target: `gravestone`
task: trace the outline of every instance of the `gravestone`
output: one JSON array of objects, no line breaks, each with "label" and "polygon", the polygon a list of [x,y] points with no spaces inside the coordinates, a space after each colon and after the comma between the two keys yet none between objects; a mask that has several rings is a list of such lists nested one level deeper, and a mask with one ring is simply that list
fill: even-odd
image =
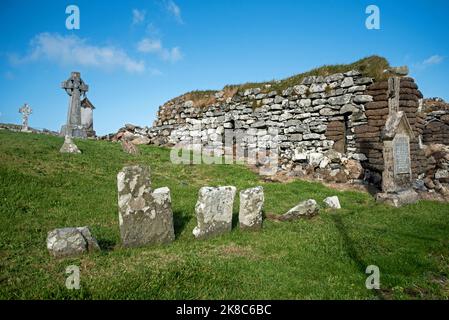
[{"label": "gravestone", "polygon": [[338,196],[330,196],[332,197],[328,197],[323,201],[326,207],[332,209],[341,209],[340,201],[339,200]]},{"label": "gravestone", "polygon": [[119,218],[120,233],[123,246],[128,247],[134,247],[152,244],[163,244],[172,242],[175,238],[170,191],[167,187],[157,189],[153,191],[151,187],[150,170],[149,166],[129,166],[123,168],[117,176]]},{"label": "gravestone", "polygon": [[88,87],[81,78],[79,72],[72,72],[70,78],[62,83],[61,86],[66,92],[70,96],[67,119],[67,123],[62,127],[61,131],[61,135],[65,136],[83,138],[87,138],[87,133],[86,128],[82,125],[81,110],[81,97],[85,96],[88,90]]},{"label": "gravestone", "polygon": [[52,256],[60,258],[63,257],[72,257],[80,255],[87,252],[98,251],[100,248],[95,238],[91,233],[88,227],[77,227],[75,228],[68,228],[56,229],[48,233],[47,240],[47,248]]},{"label": "gravestone", "polygon": [[389,107],[389,113],[382,135],[384,169],[382,173],[382,193],[377,194],[377,200],[398,207],[407,204],[416,202],[418,199],[418,195],[413,189],[413,179],[411,167],[411,161],[410,142],[416,138],[405,113],[399,110],[400,82],[400,78],[396,76],[389,78],[389,99],[388,103]]},{"label": "gravestone", "polygon": [[32,114],[32,110],[30,106],[26,103],[19,109],[19,113],[23,114],[22,115],[22,127],[21,131],[24,132],[30,132],[28,125],[29,116]]},{"label": "gravestone", "polygon": [[232,227],[232,220],[233,206],[236,188],[232,186],[227,186],[223,187],[204,187],[200,189],[197,203],[195,207],[197,221],[197,225],[192,232],[196,239],[202,239],[223,234],[231,231]]},{"label": "gravestone", "polygon": [[240,199],[239,220],[240,228],[245,229],[256,230],[262,228],[263,215],[264,195],[263,188],[259,186],[254,188],[247,189],[240,192]]}]

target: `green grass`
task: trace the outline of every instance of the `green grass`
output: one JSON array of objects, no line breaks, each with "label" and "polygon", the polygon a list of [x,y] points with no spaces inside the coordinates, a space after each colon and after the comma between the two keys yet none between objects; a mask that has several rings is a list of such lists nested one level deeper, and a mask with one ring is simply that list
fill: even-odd
[{"label": "green grass", "polygon": [[[370,195],[358,192],[337,192],[320,184],[300,181],[284,184],[262,182],[259,177],[242,166],[218,165],[174,165],[169,162],[169,149],[147,146],[141,147],[142,156],[133,157],[122,152],[120,145],[102,141],[77,141],[82,155],[63,155],[58,152],[63,140],[56,137],[0,131],[0,297],[4,299],[301,299],[367,299],[448,298],[449,204],[425,201],[399,209],[376,204]],[[339,195],[343,209],[337,213],[322,209],[317,217],[310,220],[280,223],[265,221],[262,232],[241,232],[236,225],[231,233],[210,240],[196,241],[191,233],[196,223],[194,208],[199,188],[208,185],[234,185],[241,189],[261,184],[266,190],[266,213],[282,214],[302,200],[314,197],[320,204],[326,196]],[[129,249],[121,248],[119,236],[116,185],[116,174],[122,167],[134,163],[151,165],[153,187],[169,186],[172,194],[176,239],[171,245]],[[46,233],[54,228],[89,225],[103,250],[77,258],[58,260],[51,257],[46,248]],[[373,264],[380,267],[382,291],[374,291],[365,289],[365,267]],[[79,266],[81,273],[81,291],[70,291],[65,288],[65,268],[73,264]],[[238,199],[235,203],[234,213],[238,214]]]},{"label": "green grass", "polygon": [[[253,88],[260,88],[263,92],[267,93],[271,91],[275,91],[279,94],[284,90],[290,87],[300,84],[304,78],[311,76],[326,76],[334,74],[347,72],[353,70],[357,70],[363,73],[364,76],[373,78],[377,81],[385,80],[386,75],[382,72],[390,66],[388,61],[384,58],[379,56],[373,55],[349,64],[325,65],[322,66],[303,73],[297,74],[287,78],[278,81],[274,80],[270,81],[229,85],[225,86],[223,90],[231,90],[236,88],[239,90],[243,90]],[[210,96],[217,91],[206,90],[202,91],[197,90],[197,91],[190,92],[192,100],[199,99],[205,96]],[[270,88],[265,88],[265,85],[270,85]]]}]

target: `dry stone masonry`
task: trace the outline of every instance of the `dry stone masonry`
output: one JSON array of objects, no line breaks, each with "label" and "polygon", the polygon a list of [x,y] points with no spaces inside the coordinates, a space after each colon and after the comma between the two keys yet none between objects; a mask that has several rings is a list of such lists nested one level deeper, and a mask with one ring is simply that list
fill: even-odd
[{"label": "dry stone masonry", "polygon": [[198,239],[208,238],[214,236],[220,235],[231,231],[232,227],[232,220],[233,206],[236,190],[236,188],[232,186],[226,186],[222,187],[202,187],[199,192],[198,200],[195,209],[197,220],[197,225],[193,231],[193,235]]},{"label": "dry stone masonry", "polygon": [[150,174],[150,168],[146,166],[129,166],[120,171],[117,176],[118,198],[120,232],[123,246],[128,247],[133,247],[142,246],[150,244],[163,244],[172,242],[175,238],[171,202],[170,190],[166,187],[157,189],[153,191],[151,187]]},{"label": "dry stone masonry", "polygon": [[173,145],[180,143],[188,143],[198,138],[204,145],[215,146],[223,143],[225,129],[234,130],[243,137],[240,147],[247,148],[254,143],[255,138],[270,140],[270,130],[278,132],[280,149],[280,169],[291,170],[297,167],[303,168],[309,163],[315,167],[329,167],[336,168],[341,166],[335,163],[331,165],[324,155],[335,147],[337,151],[344,152],[348,159],[366,160],[366,156],[357,149],[354,134],[355,128],[367,122],[364,105],[372,101],[372,97],[364,94],[367,86],[373,83],[373,79],[364,77],[357,70],[324,77],[309,77],[304,79],[301,84],[279,92],[274,91],[263,93],[259,87],[238,92],[231,98],[226,99],[217,94],[217,102],[205,108],[195,107],[192,101],[187,101],[182,97],[172,100],[160,108],[155,126],[149,130],[153,143]]},{"label": "dry stone masonry", "polygon": [[[435,173],[437,161],[426,157],[426,143],[448,143],[446,138],[449,118],[447,111],[438,111],[426,115],[422,108],[423,96],[413,78],[407,76],[407,68],[393,68],[388,70],[386,80],[375,81],[356,70],[325,76],[312,76],[304,78],[301,82],[280,92],[271,90],[269,85],[237,91],[229,96],[225,91],[217,92],[211,102],[200,107],[186,95],[173,99],[161,106],[153,127],[145,130],[152,144],[171,146],[201,145],[204,149],[221,147],[225,143],[226,132],[231,129],[236,136],[234,148],[243,150],[243,154],[248,154],[250,149],[256,146],[255,141],[266,141],[266,145],[273,144],[273,134],[277,136],[276,145],[278,149],[278,170],[291,176],[306,177],[340,183],[368,183],[376,185],[381,189],[387,186],[389,175],[397,178],[397,172],[410,168],[407,178],[402,177],[407,183],[407,188],[399,182],[397,191],[408,189],[412,185],[423,191],[428,189],[424,182],[431,172]],[[396,166],[401,161],[402,167]]]}]

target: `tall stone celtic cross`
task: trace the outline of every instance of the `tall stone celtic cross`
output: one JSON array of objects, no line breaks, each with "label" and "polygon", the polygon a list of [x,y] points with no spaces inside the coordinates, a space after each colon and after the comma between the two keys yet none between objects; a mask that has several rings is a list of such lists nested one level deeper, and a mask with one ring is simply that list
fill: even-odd
[{"label": "tall stone celtic cross", "polygon": [[70,78],[62,83],[61,86],[66,92],[70,97],[67,119],[67,122],[65,130],[65,135],[79,137],[85,137],[86,133],[82,126],[81,119],[81,97],[85,95],[89,88],[88,87],[81,78],[79,72],[72,72]]},{"label": "tall stone celtic cross", "polygon": [[22,115],[22,131],[28,131],[28,119],[31,114],[32,114],[32,110],[30,106],[26,103],[19,109],[19,113],[23,114]]}]

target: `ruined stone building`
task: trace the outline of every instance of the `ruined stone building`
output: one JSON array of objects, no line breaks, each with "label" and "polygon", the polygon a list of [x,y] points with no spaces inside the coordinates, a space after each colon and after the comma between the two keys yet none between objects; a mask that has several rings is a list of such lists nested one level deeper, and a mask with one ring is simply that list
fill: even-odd
[{"label": "ruined stone building", "polygon": [[204,94],[198,99],[198,94],[187,94],[171,100],[160,107],[153,127],[148,130],[148,135],[154,144],[167,146],[199,144],[206,148],[214,148],[224,145],[226,130],[233,130],[239,139],[235,140],[243,150],[255,145],[255,141],[265,141],[266,145],[275,144],[278,149],[278,170],[296,176],[309,176],[327,181],[360,183],[367,182],[377,185],[385,192],[405,190],[417,180],[423,181],[428,174],[438,169],[425,153],[424,143],[448,143],[448,116],[430,121],[422,110],[422,95],[414,79],[405,75],[392,75],[381,80],[376,80],[356,70],[324,76],[310,76],[303,78],[301,82],[281,90],[273,90],[271,83],[257,87],[230,89]]},{"label": "ruined stone building", "polygon": [[95,108],[94,106],[86,96],[81,102],[81,125],[85,128],[87,135],[87,137],[95,137],[96,135],[93,124],[93,111]]}]

